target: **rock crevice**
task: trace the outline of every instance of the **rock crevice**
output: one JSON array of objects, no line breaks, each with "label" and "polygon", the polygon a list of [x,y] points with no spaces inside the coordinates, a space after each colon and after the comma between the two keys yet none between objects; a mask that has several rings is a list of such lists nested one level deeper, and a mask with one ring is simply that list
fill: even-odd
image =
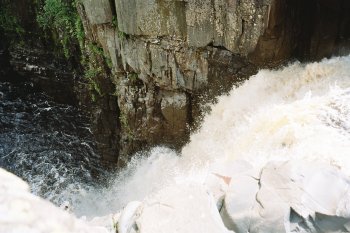
[{"label": "rock crevice", "polygon": [[[76,6],[84,27],[85,41],[84,46],[80,47],[81,53],[91,57],[88,46],[100,50],[89,66],[100,72],[87,85],[86,81],[70,82],[75,88],[69,93],[75,92],[81,105],[93,106],[93,112],[101,114],[92,114],[96,127],[95,134],[99,144],[104,145],[100,152],[109,160],[119,161],[120,165],[125,164],[131,154],[142,147],[163,144],[178,148],[188,139],[189,129],[197,125],[203,112],[202,103],[210,101],[229,90],[263,67],[275,67],[293,59],[313,60],[337,54],[348,53],[350,33],[350,17],[347,13],[350,9],[350,4],[343,0],[318,0],[306,1],[270,0],[242,1],[230,0],[171,0],[167,1],[155,0],[82,0]],[[12,50],[12,63],[17,71],[39,76],[38,71],[46,73],[40,67],[39,60],[28,64],[25,52],[18,49]],[[63,64],[71,64],[73,69],[82,68],[79,59],[75,58]],[[16,0],[16,4],[34,5],[30,0]],[[61,74],[55,74],[52,83],[61,82]],[[34,14],[28,14],[21,8],[23,21]],[[94,97],[96,103],[87,100],[86,93]],[[72,72],[68,79],[77,80]],[[31,27],[36,28],[35,23],[30,23]],[[37,48],[34,43],[30,48]]]}]

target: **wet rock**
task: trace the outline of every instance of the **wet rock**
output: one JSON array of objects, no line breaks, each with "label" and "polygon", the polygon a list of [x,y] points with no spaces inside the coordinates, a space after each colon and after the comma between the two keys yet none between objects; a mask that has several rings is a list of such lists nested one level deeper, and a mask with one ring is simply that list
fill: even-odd
[{"label": "wet rock", "polygon": [[92,226],[78,219],[50,203],[30,194],[28,185],[24,181],[10,173],[0,168],[0,232],[22,232],[45,233],[55,232],[70,233],[109,233],[104,227]]},{"label": "wet rock", "polygon": [[135,201],[127,204],[127,205],[122,212],[118,220],[118,224],[117,230],[118,228],[118,233],[128,233],[137,230],[135,224],[136,213],[140,207],[141,206],[141,202]]},{"label": "wet rock", "polygon": [[137,232],[143,233],[166,232],[173,233],[198,232],[219,233],[232,232],[227,230],[223,224],[216,206],[212,197],[203,186],[195,184],[182,184],[169,187],[162,190],[158,193],[144,201],[142,208],[139,209],[136,220]]},{"label": "wet rock", "polygon": [[221,212],[225,224],[228,228],[237,232],[331,232],[349,232],[348,227],[350,223],[350,209],[348,204],[350,200],[350,180],[337,168],[330,165],[326,165],[314,163],[312,164],[299,161],[291,161],[287,162],[270,162],[260,170],[251,170],[233,177],[225,197],[224,203],[224,207]]},{"label": "wet rock", "polygon": [[230,183],[231,183],[232,177],[245,172],[252,169],[252,166],[248,162],[241,160],[234,161],[219,161],[212,164],[209,169],[209,173],[204,182],[205,185],[213,196],[216,202],[218,210],[221,210],[223,206],[223,201],[227,191]]},{"label": "wet rock", "polygon": [[[11,63],[15,70],[31,77],[45,89],[53,91],[56,99],[73,100],[75,93],[78,97],[76,101],[90,109],[98,130],[94,130],[101,152],[108,161],[117,161],[122,164],[129,160],[129,155],[143,147],[161,144],[179,148],[188,140],[189,128],[196,126],[203,112],[202,103],[212,101],[216,97],[228,91],[263,67],[275,67],[292,59],[318,59],[336,54],[347,54],[349,45],[350,3],[343,0],[296,1],[268,0],[251,1],[247,0],[113,0],[83,0],[77,7],[85,32],[85,45],[79,48],[78,43],[71,48],[76,57],[67,62],[56,59],[52,59],[56,41],[50,41],[41,36],[45,33],[37,28],[36,13],[40,7],[28,1],[22,0],[15,4],[21,19],[32,43],[25,48],[11,48]],[[95,93],[85,79],[78,80],[74,73],[80,73],[82,67],[80,54],[87,54],[91,57],[87,48],[92,45],[104,49],[98,61],[94,61],[96,70],[101,70],[99,77],[94,79],[95,87],[102,87],[103,97],[95,104],[87,99]],[[180,125],[180,130],[169,130],[169,116],[164,116],[162,102],[164,92],[170,92],[176,95],[186,95],[186,106],[172,108],[178,115],[175,125]],[[104,119],[95,118],[100,115],[109,117],[107,123],[103,123]]]},{"label": "wet rock", "polygon": [[186,125],[188,114],[187,109],[189,104],[187,98],[186,94],[166,91],[165,91],[161,93],[162,100],[161,98],[161,112],[167,123],[168,132],[169,131],[178,131],[177,133],[173,132],[173,134],[181,136],[182,135],[186,132],[186,128],[187,124]]}]

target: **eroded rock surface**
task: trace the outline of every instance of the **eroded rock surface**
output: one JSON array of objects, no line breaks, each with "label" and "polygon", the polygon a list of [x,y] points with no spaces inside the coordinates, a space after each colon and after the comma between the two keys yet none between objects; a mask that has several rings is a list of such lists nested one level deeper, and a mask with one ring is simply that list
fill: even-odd
[{"label": "eroded rock surface", "polygon": [[350,210],[349,206],[350,196],[350,179],[335,167],[322,164],[312,164],[299,161],[291,161],[287,162],[271,162],[260,170],[251,170],[233,177],[225,196],[224,207],[221,211],[222,216],[227,227],[237,232],[345,232],[349,232],[350,216]]},{"label": "eroded rock surface", "polygon": [[257,71],[259,67],[277,65],[291,58],[310,59],[317,59],[342,50],[348,42],[349,35],[344,28],[350,23],[349,17],[345,16],[346,9],[350,9],[350,5],[342,1],[331,1],[327,0],[306,2],[301,0],[294,1],[270,0],[251,1],[195,0],[172,0],[168,1],[146,0],[129,0],[101,1],[97,4],[89,0],[84,0],[81,15],[87,15],[85,25],[90,32],[90,37],[102,45],[104,53],[111,57],[113,74],[112,79],[115,85],[121,121],[120,155],[119,162],[122,164],[128,160],[128,154],[143,145],[168,144],[179,146],[185,141],[189,131],[201,114],[201,96],[206,96],[205,102],[231,89],[232,85],[236,84]]},{"label": "eroded rock surface", "polygon": [[[117,161],[121,166],[127,163],[132,153],[148,146],[163,144],[178,148],[187,141],[190,128],[196,127],[203,110],[201,105],[226,92],[262,67],[274,67],[294,59],[319,59],[336,54],[347,54],[349,46],[350,2],[342,0],[297,0],[293,1],[277,0],[166,0],[86,0],[78,1],[77,10],[84,26],[83,39],[70,48],[73,55],[68,61],[52,58],[55,51],[60,49],[57,41],[50,41],[50,32],[44,37],[45,32],[39,28],[36,21],[37,13],[42,7],[42,3],[30,0],[15,0],[12,5],[15,14],[26,31],[26,46],[19,46],[10,49],[11,63],[15,70],[42,84],[43,88],[53,90],[56,97],[68,100],[74,99],[73,91],[77,97],[76,101],[90,111],[95,126],[93,130],[101,153],[106,161]],[[87,80],[85,76],[93,76]],[[79,55],[85,55],[85,60]]]},{"label": "eroded rock surface", "polygon": [[124,233],[130,232],[151,233],[158,232],[191,233],[189,232],[227,233],[231,232],[224,226],[217,209],[213,198],[204,186],[196,184],[182,184],[168,187],[163,189],[158,193],[153,196],[148,197],[138,209],[132,219],[134,227]]}]

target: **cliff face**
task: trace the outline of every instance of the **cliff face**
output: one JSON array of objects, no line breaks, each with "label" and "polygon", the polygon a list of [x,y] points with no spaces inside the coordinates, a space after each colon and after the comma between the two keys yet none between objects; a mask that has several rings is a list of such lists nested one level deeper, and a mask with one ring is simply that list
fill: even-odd
[{"label": "cliff face", "polygon": [[0,81],[29,81],[38,88],[43,90],[51,96],[58,102],[68,103],[78,105],[90,114],[93,125],[93,131],[101,154],[108,163],[117,161],[119,137],[118,114],[117,98],[113,95],[115,87],[110,80],[110,70],[99,47],[86,37],[77,11],[75,2],[70,0],[0,0]]},{"label": "cliff face", "polygon": [[127,154],[138,149],[140,145],[169,144],[180,146],[186,139],[190,128],[200,113],[199,96],[205,92],[210,98],[230,89],[235,82],[255,72],[256,66],[243,57],[253,50],[260,36],[263,32],[268,5],[259,3],[242,2],[238,4],[234,2],[190,1],[111,1],[107,0],[99,1],[85,0],[80,11],[88,37],[102,45],[104,52],[110,57],[112,64],[112,80],[115,85],[120,110],[121,140],[122,154]]},{"label": "cliff face", "polygon": [[[93,107],[92,115],[96,126],[94,130],[102,151],[107,159],[117,161],[121,165],[128,161],[128,156],[142,147],[158,144],[166,144],[178,147],[186,141],[190,128],[194,126],[201,114],[201,103],[227,91],[235,84],[254,73],[261,67],[273,67],[292,59],[318,59],[335,54],[346,53],[350,42],[350,17],[347,13],[350,9],[350,3],[345,0],[253,0],[89,0],[82,0],[77,3],[77,10],[84,26],[85,38],[80,50],[87,57],[91,57],[86,68],[90,81],[90,89],[82,86],[86,81],[75,82],[73,85],[81,103]],[[94,97],[94,101],[87,101],[81,91],[84,90]],[[100,53],[92,52],[99,48]]]},{"label": "cliff face", "polygon": [[149,145],[162,143],[181,144],[186,137],[189,128],[198,117],[200,101],[198,97],[204,93],[210,98],[230,89],[233,84],[254,73],[258,67],[277,65],[291,58],[308,59],[317,59],[334,54],[348,44],[349,32],[345,29],[349,26],[349,18],[346,13],[350,8],[350,4],[345,1],[315,1],[259,0],[255,1],[215,0],[174,0],[170,1],[156,0],[102,0],[98,1],[84,0],[80,13],[83,17],[86,27],[93,31],[93,37],[102,45],[104,52],[110,56],[113,66],[112,80],[115,85],[121,121],[121,147],[124,155],[143,144]]},{"label": "cliff face", "polygon": [[38,11],[40,7],[39,1],[23,0],[1,0],[0,21],[0,49],[3,59],[1,66],[2,70],[7,69],[7,75],[0,77],[1,80],[5,78],[11,80],[21,75],[25,80],[32,81],[45,90],[59,102],[77,103],[77,99],[74,93],[74,80],[72,71],[75,64],[72,63],[72,59],[68,61],[61,53],[62,48],[57,45],[51,36],[47,36],[45,31],[41,30],[36,20]]}]

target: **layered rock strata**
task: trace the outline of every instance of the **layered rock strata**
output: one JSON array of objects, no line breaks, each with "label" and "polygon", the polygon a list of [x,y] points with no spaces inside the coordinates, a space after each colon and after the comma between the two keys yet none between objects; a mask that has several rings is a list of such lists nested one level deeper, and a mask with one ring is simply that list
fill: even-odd
[{"label": "layered rock strata", "polygon": [[[10,60],[15,70],[36,80],[46,89],[52,89],[55,97],[64,101],[73,100],[90,111],[95,126],[94,131],[101,153],[106,161],[118,162],[120,166],[124,165],[134,151],[157,144],[165,144],[177,148],[187,141],[190,129],[196,127],[204,108],[201,104],[213,100],[215,96],[221,95],[262,67],[275,67],[292,59],[318,59],[335,54],[343,54],[348,52],[350,34],[349,30],[350,17],[347,13],[350,9],[350,3],[343,0],[314,0],[310,1],[264,0],[251,1],[221,0],[84,0],[77,2],[77,10],[84,25],[85,37],[83,45],[78,48],[72,47],[75,56],[67,61],[57,59],[51,54],[57,48],[46,38],[40,36],[43,32],[35,23],[37,7],[31,0],[15,0],[12,6],[18,6],[16,11],[24,28],[30,32],[27,36],[27,46],[17,47],[10,49]],[[83,54],[91,58],[88,65],[83,66],[78,54]],[[89,73],[88,67],[93,68],[90,73],[91,81],[84,80],[83,73]],[[92,55],[90,46],[96,50],[103,48],[102,54]],[[27,4],[28,8],[20,7]]]},{"label": "layered rock strata", "polygon": [[349,35],[346,29],[350,22],[345,13],[350,5],[343,1],[314,1],[310,2],[300,1],[264,0],[257,1],[189,0],[160,1],[156,0],[118,0],[114,1],[104,0],[96,1],[84,0],[80,14],[86,16],[84,25],[92,29],[92,37],[102,45],[104,51],[110,58],[113,65],[111,78],[116,88],[115,92],[118,99],[118,105],[120,110],[121,140],[120,162],[127,161],[127,155],[144,145],[165,144],[179,146],[186,140],[189,130],[200,116],[201,100],[208,100],[229,90],[232,86],[257,71],[258,67],[278,65],[291,58],[310,59],[317,59],[341,52],[348,44]]}]

